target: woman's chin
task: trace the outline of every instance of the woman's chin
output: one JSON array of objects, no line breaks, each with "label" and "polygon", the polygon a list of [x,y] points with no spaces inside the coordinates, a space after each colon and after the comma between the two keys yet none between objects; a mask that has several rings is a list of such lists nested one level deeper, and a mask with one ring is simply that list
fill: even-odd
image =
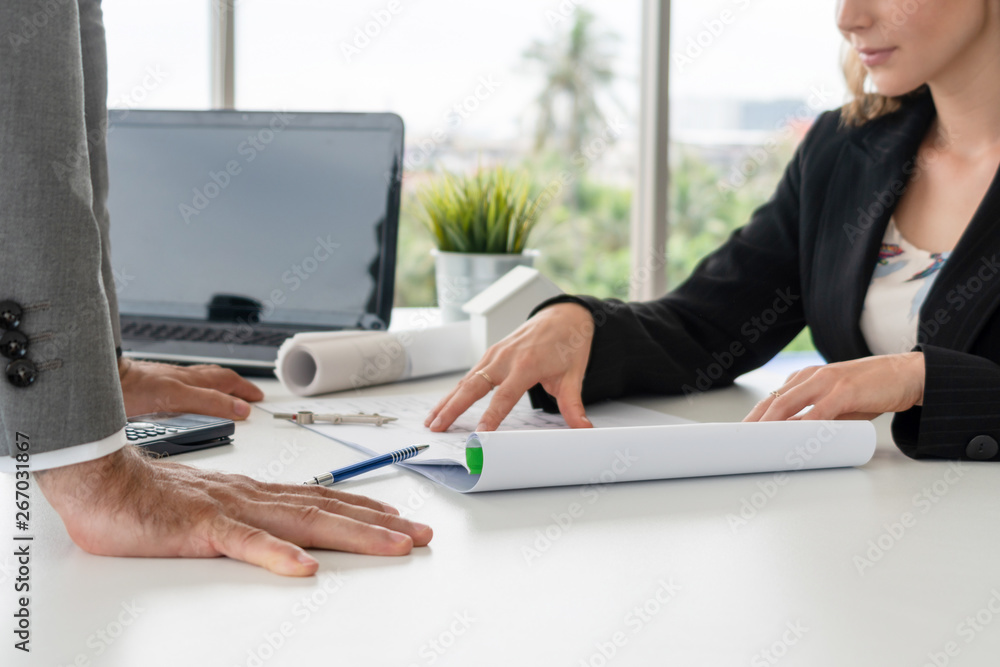
[{"label": "woman's chin", "polygon": [[922,81],[917,81],[910,79],[905,80],[898,77],[886,76],[880,76],[875,74],[871,74],[871,80],[878,94],[888,97],[897,97],[905,95],[914,91],[925,83]]}]

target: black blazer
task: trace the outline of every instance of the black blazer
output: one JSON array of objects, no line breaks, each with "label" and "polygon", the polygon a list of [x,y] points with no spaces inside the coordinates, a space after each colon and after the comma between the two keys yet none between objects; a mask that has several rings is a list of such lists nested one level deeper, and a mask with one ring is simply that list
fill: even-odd
[{"label": "black blazer", "polygon": [[[631,303],[582,297],[560,297],[544,304],[570,299],[586,305],[594,314],[596,329],[583,390],[585,403],[640,392],[667,393],[696,392],[731,384],[737,376],[761,366],[786,346],[805,325],[810,325],[817,350],[832,363],[871,355],[858,323],[888,220],[908,182],[921,174],[916,153],[936,114],[930,94],[915,95],[898,111],[857,128],[841,126],[839,110],[822,114],[801,143],[771,199],[754,213],[748,225],[736,231],[724,245],[701,262],[688,280],[664,297],[651,302]],[[954,251],[940,271],[921,310],[917,350],[925,354],[926,374],[924,405],[895,415],[891,431],[899,448],[912,458],[997,459],[1000,436],[1000,244],[1000,183],[995,179]],[[556,401],[537,385],[530,391],[534,405],[554,412]]]}]

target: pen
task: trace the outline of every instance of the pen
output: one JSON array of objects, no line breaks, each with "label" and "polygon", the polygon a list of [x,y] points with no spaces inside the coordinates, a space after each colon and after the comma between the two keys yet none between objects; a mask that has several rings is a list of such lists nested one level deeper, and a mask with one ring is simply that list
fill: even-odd
[{"label": "pen", "polygon": [[311,479],[303,484],[323,485],[327,486],[369,471],[408,459],[418,454],[430,446],[425,444],[412,446],[382,455],[336,470],[324,473]]}]

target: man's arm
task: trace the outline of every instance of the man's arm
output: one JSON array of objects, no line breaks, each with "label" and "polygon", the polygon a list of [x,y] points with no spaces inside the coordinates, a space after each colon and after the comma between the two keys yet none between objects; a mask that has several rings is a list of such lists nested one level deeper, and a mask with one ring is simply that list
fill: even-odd
[{"label": "man's arm", "polygon": [[101,231],[94,214],[92,182],[85,119],[84,80],[77,4],[30,1],[0,3],[0,24],[7,33],[0,38],[0,261],[4,276],[0,297],[19,303],[26,310],[19,329],[30,338],[26,357],[35,368],[35,381],[24,387],[0,378],[0,444],[7,455],[14,454],[15,430],[29,435],[33,454],[102,440],[121,430],[125,423],[109,306],[101,275],[102,257]]},{"label": "man's arm", "polygon": [[[102,273],[108,251],[95,200],[84,90],[85,70],[102,79],[107,72],[88,70],[83,58],[94,51],[81,43],[81,16],[100,21],[97,0],[65,3],[26,0],[0,3],[0,64],[0,262],[4,276],[0,300],[9,299],[27,307],[18,329],[30,334],[27,368],[11,382],[0,378],[0,454],[19,454],[15,442],[30,442],[30,455],[99,442],[121,431],[125,418],[108,294],[114,288]],[[431,540],[431,528],[400,518],[393,509],[374,500],[317,487],[266,484],[241,476],[194,469],[175,463],[150,459],[128,445],[110,455],[41,472],[34,477],[79,546],[95,554],[131,556],[232,556],[286,575],[311,575],[319,566],[301,547],[317,547],[387,555],[403,554]],[[153,382],[150,393],[165,386]]]}]

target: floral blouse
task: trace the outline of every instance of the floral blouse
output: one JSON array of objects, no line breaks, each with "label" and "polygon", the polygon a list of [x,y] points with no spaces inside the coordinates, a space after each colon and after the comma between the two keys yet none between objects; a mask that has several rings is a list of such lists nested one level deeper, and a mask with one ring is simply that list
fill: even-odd
[{"label": "floral blouse", "polygon": [[869,348],[875,354],[896,354],[910,351],[917,342],[920,309],[942,266],[951,252],[931,253],[916,247],[903,238],[896,226],[894,219],[890,219],[878,256],[878,261],[867,294],[861,316],[860,326]]}]

